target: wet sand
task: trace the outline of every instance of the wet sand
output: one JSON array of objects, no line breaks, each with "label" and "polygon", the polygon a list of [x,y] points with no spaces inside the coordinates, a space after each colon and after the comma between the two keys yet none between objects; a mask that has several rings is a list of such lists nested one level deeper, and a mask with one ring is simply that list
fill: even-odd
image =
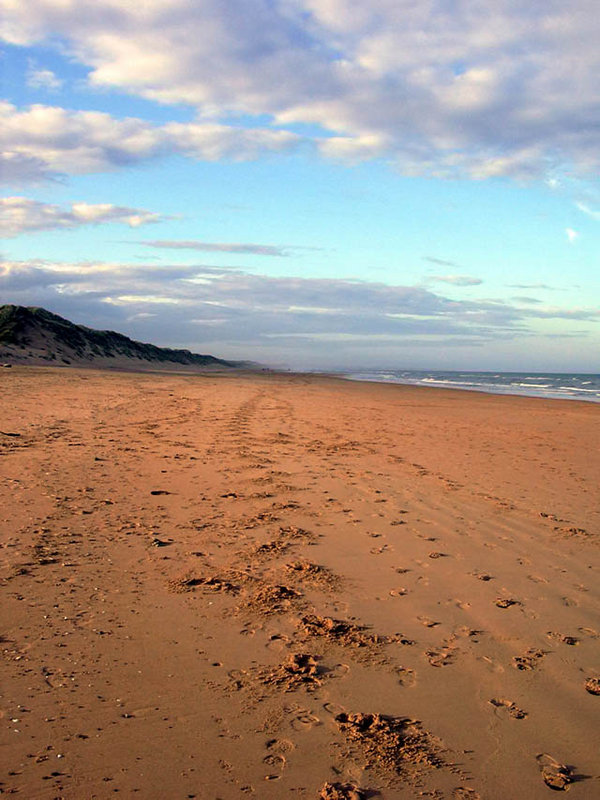
[{"label": "wet sand", "polygon": [[299,375],[164,375],[17,367],[0,373],[2,696],[2,792],[25,798],[243,798],[459,798],[463,800],[548,797],[554,787],[580,799],[600,796],[598,749],[600,694],[599,517],[600,407],[590,404],[361,383]]}]

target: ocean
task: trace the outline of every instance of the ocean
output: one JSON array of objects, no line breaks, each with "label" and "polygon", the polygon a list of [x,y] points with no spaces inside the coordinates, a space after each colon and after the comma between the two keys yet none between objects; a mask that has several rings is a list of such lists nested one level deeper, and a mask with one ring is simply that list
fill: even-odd
[{"label": "ocean", "polygon": [[487,372],[388,370],[373,370],[347,371],[340,373],[347,379],[456,389],[486,392],[496,394],[507,394],[558,399],[581,400],[592,402],[600,402],[600,374],[594,374]]}]

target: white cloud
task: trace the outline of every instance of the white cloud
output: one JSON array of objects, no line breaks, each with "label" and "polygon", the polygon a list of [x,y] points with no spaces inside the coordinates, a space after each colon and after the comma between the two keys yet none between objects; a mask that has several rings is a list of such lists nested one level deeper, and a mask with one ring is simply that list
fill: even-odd
[{"label": "white cloud", "polygon": [[156,248],[173,249],[188,249],[205,252],[221,252],[228,253],[283,257],[287,256],[290,248],[274,245],[266,245],[246,243],[213,243],[194,240],[190,241],[180,240],[153,240],[141,242],[147,246]]},{"label": "white cloud", "polygon": [[483,283],[482,279],[464,275],[441,275],[439,276],[429,276],[428,279],[432,281],[441,282],[463,287],[470,286],[479,285]]},{"label": "white cloud", "polygon": [[[596,175],[599,164],[597,143],[600,18],[594,0],[550,0],[536,4],[516,4],[511,0],[487,0],[483,3],[374,0],[359,5],[353,0],[208,0],[151,0],[142,4],[100,0],[33,0],[9,4],[1,31],[9,42],[26,45],[58,38],[89,69],[92,86],[121,89],[165,104],[187,103],[197,107],[201,120],[228,120],[231,114],[267,115],[284,127],[296,122],[318,124],[331,135],[318,142],[324,155],[353,160],[383,156],[392,159],[407,173],[425,172],[436,175],[547,177],[560,165]],[[228,124],[200,132],[199,157],[221,158],[230,151]],[[181,134],[180,147],[192,154],[195,133]]]},{"label": "white cloud", "polygon": [[535,304],[539,304],[542,302],[540,299],[526,296],[515,296],[511,298],[511,299],[518,304],[524,304],[528,305]]},{"label": "white cloud", "polygon": [[585,214],[593,219],[600,221],[600,210],[595,210],[585,203],[581,202],[577,202],[576,207]]},{"label": "white cloud", "polygon": [[154,125],[138,118],[115,119],[107,113],[84,111],[68,111],[59,107],[36,105],[21,111],[9,103],[0,101],[0,153],[7,170],[1,177],[8,183],[42,180],[65,173],[80,174],[106,171],[169,154],[178,154],[192,158],[206,160],[230,159],[241,160],[250,159],[265,151],[278,151],[294,147],[300,139],[295,134],[279,130],[234,128],[214,123],[169,123],[165,125]]},{"label": "white cloud", "polygon": [[557,287],[550,286],[550,285],[538,282],[539,283],[521,284],[508,284],[509,288],[526,289],[537,289],[555,291],[557,290]]},{"label": "white cloud", "polygon": [[37,66],[35,62],[30,60],[26,78],[27,85],[32,88],[41,89],[45,89],[51,91],[58,91],[63,85],[63,81],[57,77],[53,71],[46,69]]},{"label": "white cloud", "polygon": [[569,227],[565,229],[565,232],[568,240],[571,244],[575,242],[579,236],[579,233],[575,230]]},{"label": "white cloud", "polygon": [[145,210],[106,204],[74,203],[70,209],[21,197],[0,198],[0,234],[6,237],[13,237],[21,234],[46,230],[75,228],[83,225],[107,223],[123,223],[135,228],[145,224],[161,221],[160,215]]}]

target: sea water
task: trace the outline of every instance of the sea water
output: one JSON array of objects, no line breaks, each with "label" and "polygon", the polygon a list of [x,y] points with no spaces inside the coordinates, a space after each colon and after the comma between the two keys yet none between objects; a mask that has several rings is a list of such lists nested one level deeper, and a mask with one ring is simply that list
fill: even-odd
[{"label": "sea water", "polygon": [[592,374],[544,373],[431,371],[397,370],[387,369],[367,370],[341,372],[346,379],[457,389],[493,393],[600,402],[600,374]]}]

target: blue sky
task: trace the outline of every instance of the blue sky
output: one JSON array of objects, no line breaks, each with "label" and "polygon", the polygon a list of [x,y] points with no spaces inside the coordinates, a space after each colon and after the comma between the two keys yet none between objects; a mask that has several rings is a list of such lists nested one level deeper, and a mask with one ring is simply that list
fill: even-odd
[{"label": "blue sky", "polygon": [[591,1],[529,3],[522,9],[507,0],[487,0],[480,4],[372,0],[358,7],[347,0],[204,0],[150,0],[142,5],[109,0],[33,0],[26,5],[5,2],[0,133],[4,250],[0,274],[0,301],[43,306],[90,327],[114,328],[139,339],[232,357],[303,368],[367,367],[588,371],[600,370],[600,190],[598,186],[598,16]]}]

